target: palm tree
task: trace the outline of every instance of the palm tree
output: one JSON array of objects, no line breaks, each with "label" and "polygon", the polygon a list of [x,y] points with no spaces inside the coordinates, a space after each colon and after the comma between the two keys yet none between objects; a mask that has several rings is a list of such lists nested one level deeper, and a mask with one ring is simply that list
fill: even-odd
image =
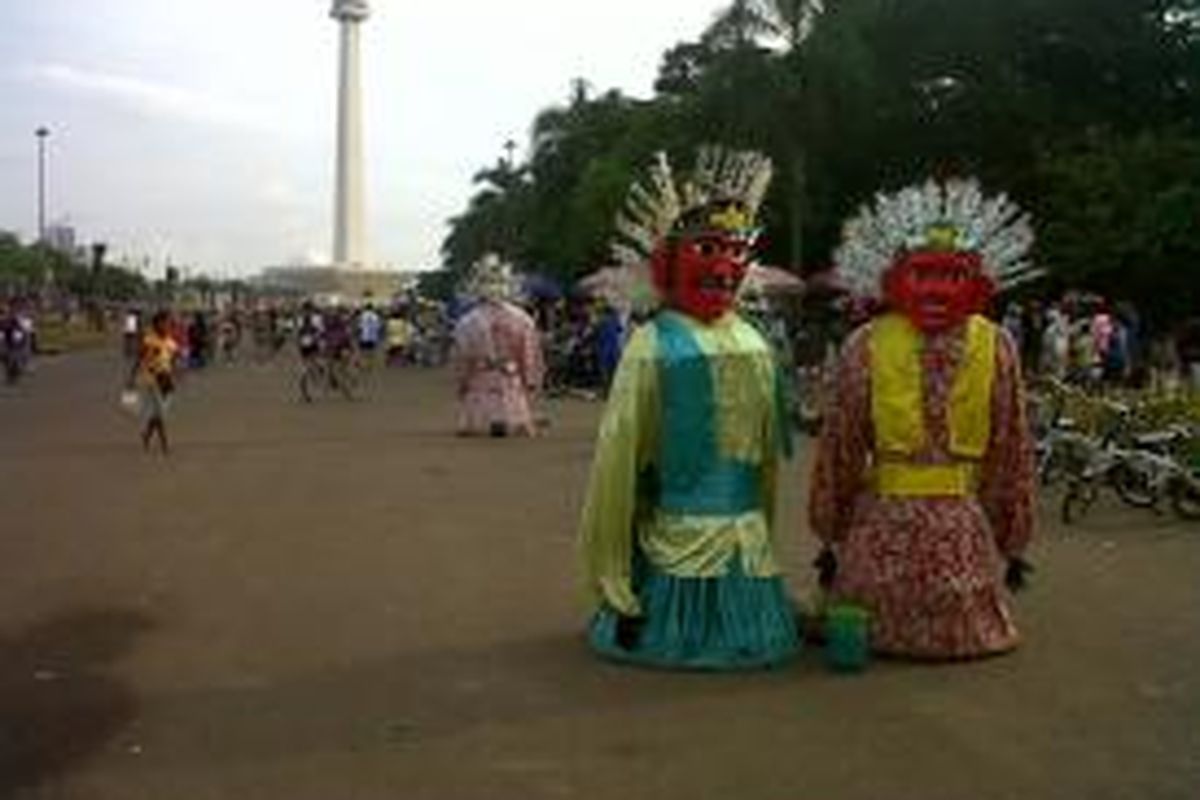
[{"label": "palm tree", "polygon": [[817,18],[824,10],[825,0],[734,0],[731,5],[719,13],[703,35],[702,40],[705,44],[716,49],[737,49],[754,46],[763,39],[773,38],[782,39],[789,51],[799,47],[811,33]]},{"label": "palm tree", "polygon": [[[719,14],[702,37],[702,44],[711,50],[731,50],[743,52],[750,48],[759,48],[767,41],[781,42],[785,53],[797,53],[811,34],[819,17],[825,10],[825,0],[735,0],[732,4]],[[790,120],[784,123],[787,131],[778,146],[778,152],[788,163],[789,186],[787,192],[790,197],[791,267],[801,269],[804,257],[803,225],[804,221],[804,200],[807,194],[807,158],[804,144]],[[785,106],[793,104],[777,97]]]},{"label": "palm tree", "polygon": [[714,49],[741,49],[754,46],[762,37],[774,34],[775,30],[771,19],[764,14],[763,0],[733,0],[732,4],[724,10],[719,12],[702,37],[702,42]]},{"label": "palm tree", "polygon": [[785,41],[788,49],[793,50],[799,47],[812,32],[818,17],[824,10],[826,0],[759,0],[759,4],[764,8],[765,16],[771,23],[775,33]]}]

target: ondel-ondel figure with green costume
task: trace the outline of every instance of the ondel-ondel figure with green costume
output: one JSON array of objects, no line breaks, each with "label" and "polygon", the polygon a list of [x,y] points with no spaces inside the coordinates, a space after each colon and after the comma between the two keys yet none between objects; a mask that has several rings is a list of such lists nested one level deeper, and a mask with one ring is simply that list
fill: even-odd
[{"label": "ondel-ondel figure with green costume", "polygon": [[794,607],[782,579],[773,541],[777,464],[786,443],[778,368],[769,343],[732,309],[759,233],[755,219],[771,178],[771,161],[756,153],[705,148],[688,176],[677,176],[665,155],[659,156],[645,181],[634,185],[617,222],[616,259],[640,276],[633,285],[652,289],[659,309],[630,336],[618,368],[596,445],[580,529],[584,579],[593,606],[589,642],[600,655],[620,661],[676,669],[729,670],[771,667],[788,661],[801,647]]}]

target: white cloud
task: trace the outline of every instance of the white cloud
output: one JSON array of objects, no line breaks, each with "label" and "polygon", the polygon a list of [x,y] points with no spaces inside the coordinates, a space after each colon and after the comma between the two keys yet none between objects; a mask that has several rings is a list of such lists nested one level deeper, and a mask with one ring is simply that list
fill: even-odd
[{"label": "white cloud", "polygon": [[287,210],[302,209],[311,205],[312,198],[288,180],[280,176],[273,176],[264,179],[261,184],[259,197],[267,204]]},{"label": "white cloud", "polygon": [[36,64],[26,70],[26,74],[36,81],[52,87],[81,92],[114,100],[140,113],[190,121],[273,133],[275,127],[267,117],[250,105],[186,88],[135,77],[88,70],[61,63]]},{"label": "white cloud", "polygon": [[[52,129],[51,208],[77,218],[82,235],[101,237],[127,252],[209,268],[245,272],[298,257],[320,260],[331,241],[337,30],[328,13],[332,0],[40,0],[36,3],[0,2],[0,117],[0,163],[0,226],[30,232],[34,223],[33,129],[43,123]],[[586,77],[599,92],[615,85],[635,95],[648,95],[662,52],[681,39],[695,36],[727,0],[611,0],[597,5],[547,0],[409,2],[405,0],[371,0],[373,15],[363,31],[363,70],[370,253],[383,262],[411,266],[437,264],[448,218],[463,210],[473,190],[471,174],[501,155],[503,142],[511,137],[524,146],[530,123],[540,108],[566,100],[572,77]]]}]

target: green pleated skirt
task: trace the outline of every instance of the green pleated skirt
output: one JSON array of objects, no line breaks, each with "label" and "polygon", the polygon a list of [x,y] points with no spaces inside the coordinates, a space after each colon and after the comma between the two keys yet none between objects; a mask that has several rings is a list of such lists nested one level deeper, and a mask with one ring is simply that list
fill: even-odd
[{"label": "green pleated skirt", "polygon": [[797,655],[801,647],[797,613],[781,577],[763,578],[747,576],[736,558],[726,575],[713,578],[682,578],[666,574],[639,556],[634,565],[634,588],[643,608],[644,622],[637,640],[628,650],[617,642],[617,615],[607,607],[597,612],[590,623],[589,638],[592,647],[603,657],[623,662],[670,669],[724,671],[772,668],[785,663]]}]

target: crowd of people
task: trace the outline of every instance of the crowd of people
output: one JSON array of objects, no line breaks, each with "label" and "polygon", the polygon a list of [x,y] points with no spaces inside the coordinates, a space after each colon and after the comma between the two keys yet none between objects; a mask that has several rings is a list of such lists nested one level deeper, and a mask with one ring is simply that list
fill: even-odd
[{"label": "crowd of people", "polygon": [[[218,311],[205,309],[174,311],[168,314],[170,332],[179,349],[181,364],[190,369],[201,369],[215,363],[234,363],[246,357],[261,362],[285,352],[290,344],[310,355],[320,352],[338,353],[350,349],[369,354],[382,353],[389,364],[436,366],[445,363],[449,347],[448,320],[443,304],[407,296],[380,305],[368,298],[353,306],[338,301],[321,303],[311,300],[286,304],[267,303],[257,308],[234,308]],[[135,358],[142,338],[148,332],[151,312],[141,307],[131,307],[125,312],[122,324],[126,357]]]},{"label": "crowd of people", "polygon": [[1200,389],[1200,317],[1171,330],[1150,331],[1136,308],[1127,303],[1112,303],[1099,296],[1080,293],[1071,293],[1056,302],[1046,303],[1035,301],[1009,304],[1003,315],[1002,324],[1017,345],[1026,371],[1031,374],[1043,375],[1091,389],[1106,387],[1125,387],[1168,391],[1188,384]]},{"label": "crowd of people", "polygon": [[[479,299],[470,291],[452,303],[441,303],[410,293],[379,303],[364,297],[357,306],[338,302],[269,303],[220,311],[195,309],[167,313],[164,323],[175,348],[175,365],[190,371],[248,359],[259,363],[295,351],[304,363],[361,355],[382,365],[435,367],[452,362],[456,327]],[[1026,377],[1049,377],[1090,390],[1105,388],[1136,388],[1158,392],[1190,387],[1200,390],[1200,317],[1168,331],[1155,331],[1132,305],[1072,291],[1054,300],[1015,300],[990,311],[1013,341]],[[537,385],[529,390],[538,397],[572,397],[593,400],[606,398],[623,352],[638,326],[647,320],[612,298],[575,295],[534,298],[521,293],[512,276],[504,292],[505,301],[529,316],[539,341],[537,365],[529,367]],[[815,435],[830,397],[834,361],[847,334],[872,313],[845,291],[825,295],[815,302],[779,304],[776,298],[747,286],[738,295],[738,310],[772,345],[782,374],[782,393],[790,424]],[[10,384],[26,371],[37,348],[36,316],[29,303],[10,302],[0,309],[0,361]],[[154,329],[150,307],[130,307],[122,313],[123,347],[128,360],[137,361]]]},{"label": "crowd of people", "polygon": [[[1054,302],[1010,301],[995,318],[996,296],[1039,276],[1022,258],[1033,242],[1030,224],[1007,199],[987,200],[974,181],[933,182],[878,199],[851,222],[835,260],[847,290],[829,297],[821,314],[796,326],[750,277],[758,208],[770,177],[770,163],[757,154],[716,151],[680,194],[665,158],[621,221],[623,267],[653,287],[658,304],[642,308],[628,298],[523,298],[510,266],[494,255],[478,263],[454,305],[405,294],[384,304],[315,302],[181,313],[129,309],[122,323],[130,366],[125,395],[142,416],[142,445],[169,451],[167,420],[181,369],[201,370],[212,364],[275,358],[293,342],[304,380],[315,376],[346,389],[348,363],[450,366],[455,379],[459,436],[534,437],[546,423],[540,401],[545,394],[571,392],[606,401],[581,520],[584,575],[595,604],[588,637],[598,654],[617,661],[685,669],[739,669],[780,665],[795,656],[819,619],[820,634],[862,655],[865,648],[909,658],[960,659],[1006,652],[1019,643],[1010,603],[1031,570],[1023,555],[1034,534],[1035,473],[1025,385],[1030,376],[1044,375],[1085,388],[1200,386],[1200,320],[1156,337],[1132,306],[1074,293]],[[813,385],[822,393],[808,513],[822,550],[815,564],[822,590],[820,606],[806,615],[787,594],[773,539],[778,462],[791,451],[793,430]],[[16,308],[0,316],[5,353],[30,352],[35,328]],[[977,209],[1005,203],[1000,224],[983,230]]]},{"label": "crowd of people", "polygon": [[[1052,378],[1086,389],[1135,389],[1157,393],[1191,389],[1200,392],[1200,316],[1167,330],[1152,328],[1131,303],[1110,301],[1087,292],[1069,292],[1054,300],[1016,300],[994,304],[987,312],[1013,340],[1023,373],[1030,378]],[[739,294],[738,311],[770,341],[784,370],[786,402],[796,425],[815,434],[836,357],[848,334],[876,312],[845,293],[826,294],[799,302],[754,291]],[[541,336],[545,361],[545,395],[597,399],[606,395],[625,345],[641,321],[606,298],[574,297],[533,300],[514,297],[534,318]]]},{"label": "crowd of people", "polygon": [[121,321],[123,354],[131,366],[123,402],[130,410],[139,412],[143,420],[142,441],[147,450],[156,441],[164,453],[168,451],[166,416],[182,372],[200,372],[213,365],[231,365],[244,360],[261,363],[291,352],[298,357],[302,398],[311,401],[306,381],[315,370],[335,384],[341,368],[374,364],[440,366],[449,359],[449,321],[443,305],[412,296],[403,296],[383,306],[366,297],[355,307],[336,300],[319,304],[312,300],[286,304],[265,303],[253,308],[171,310],[132,306],[125,310]]}]

